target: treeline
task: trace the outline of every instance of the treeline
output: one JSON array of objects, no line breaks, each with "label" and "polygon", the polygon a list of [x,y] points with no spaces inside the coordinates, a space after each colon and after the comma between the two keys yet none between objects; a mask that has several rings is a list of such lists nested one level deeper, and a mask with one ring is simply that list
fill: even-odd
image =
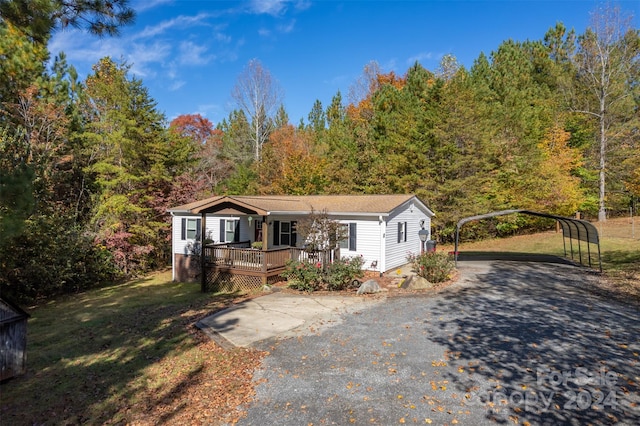
[{"label": "treeline", "polygon": [[[481,54],[469,70],[459,65],[454,56],[445,56],[437,70],[429,70],[417,63],[402,75],[381,72],[374,63],[367,65],[345,100],[338,92],[326,108],[317,100],[306,119],[293,126],[278,98],[265,97],[260,104],[246,105],[238,92],[238,108],[216,125],[200,115],[180,115],[169,124],[140,79],[130,76],[128,65],[103,57],[83,82],[61,53],[48,71],[46,40],[56,21],[36,27],[3,11],[0,27],[0,282],[0,291],[28,301],[132,276],[167,265],[170,260],[170,221],[166,208],[214,194],[292,194],[417,193],[437,214],[433,232],[443,241],[450,239],[458,218],[498,209],[524,208],[571,216],[578,210],[595,217],[604,207],[623,211],[640,193],[639,107],[640,33],[613,8],[596,15],[593,26],[580,36],[558,24],[538,41],[506,41],[488,56]],[[277,93],[267,71],[254,61],[241,78],[254,78],[263,93]],[[517,216],[496,220],[494,233],[505,234],[536,225]],[[468,227],[467,239],[485,235],[481,228]]]}]

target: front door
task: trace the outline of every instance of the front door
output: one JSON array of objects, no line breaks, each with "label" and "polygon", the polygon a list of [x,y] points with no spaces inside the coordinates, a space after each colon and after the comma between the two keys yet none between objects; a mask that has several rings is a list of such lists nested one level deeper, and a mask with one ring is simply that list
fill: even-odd
[{"label": "front door", "polygon": [[255,221],[254,240],[255,241],[261,242],[262,240],[262,224],[263,224],[262,220],[256,219]]}]

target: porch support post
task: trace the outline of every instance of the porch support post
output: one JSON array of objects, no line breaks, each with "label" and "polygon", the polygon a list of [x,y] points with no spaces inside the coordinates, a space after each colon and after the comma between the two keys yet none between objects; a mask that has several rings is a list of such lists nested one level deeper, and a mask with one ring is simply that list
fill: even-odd
[{"label": "porch support post", "polygon": [[263,287],[267,285],[267,263],[268,237],[268,228],[269,228],[267,220],[267,216],[263,216],[262,227],[262,263],[261,267],[262,275],[261,279]]},{"label": "porch support post", "polygon": [[263,251],[267,251],[268,247],[268,227],[267,216],[263,216],[262,219],[262,249]]},{"label": "porch support post", "polygon": [[202,211],[201,216],[200,244],[201,250],[201,292],[206,292],[207,290],[206,264],[205,247],[206,220],[206,213]]}]

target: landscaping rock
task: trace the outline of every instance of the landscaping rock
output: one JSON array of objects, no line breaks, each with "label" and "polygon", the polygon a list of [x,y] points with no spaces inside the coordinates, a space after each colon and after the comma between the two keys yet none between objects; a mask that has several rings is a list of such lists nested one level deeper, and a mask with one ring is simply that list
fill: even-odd
[{"label": "landscaping rock", "polygon": [[407,283],[407,287],[406,288],[414,290],[423,289],[427,289],[433,287],[433,283],[430,282],[424,278],[419,276],[413,276],[411,280]]},{"label": "landscaping rock", "polygon": [[358,288],[357,293],[358,295],[376,293],[382,291],[377,281],[371,279],[366,281]]},{"label": "landscaping rock", "polygon": [[400,281],[398,282],[397,287],[400,288],[405,289],[409,288],[410,283],[414,276],[413,275],[407,276],[408,275],[403,275]]}]

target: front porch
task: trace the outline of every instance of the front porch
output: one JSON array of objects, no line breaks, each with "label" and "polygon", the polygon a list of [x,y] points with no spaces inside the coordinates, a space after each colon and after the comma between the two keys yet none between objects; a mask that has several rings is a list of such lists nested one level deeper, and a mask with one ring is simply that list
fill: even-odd
[{"label": "front porch", "polygon": [[284,270],[288,260],[311,261],[323,264],[330,262],[331,258],[331,251],[309,252],[297,247],[281,247],[264,250],[250,248],[251,241],[244,242],[213,244],[205,245],[202,255],[202,291],[221,291],[225,292],[242,291],[254,291],[259,290],[265,285],[269,285],[282,280],[280,275]]}]

